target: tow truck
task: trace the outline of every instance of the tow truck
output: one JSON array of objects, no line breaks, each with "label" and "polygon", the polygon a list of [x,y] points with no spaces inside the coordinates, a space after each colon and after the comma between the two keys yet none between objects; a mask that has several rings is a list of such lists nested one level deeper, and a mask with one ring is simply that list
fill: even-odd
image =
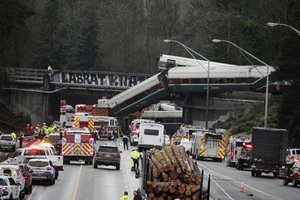
[{"label": "tow truck", "polygon": [[228,147],[229,148],[228,155],[229,156],[227,162],[228,166],[231,167],[235,167],[237,168],[235,169],[242,170],[245,168],[250,168],[251,164],[251,158],[252,146],[251,139],[246,137],[237,137],[231,136],[230,139]]}]

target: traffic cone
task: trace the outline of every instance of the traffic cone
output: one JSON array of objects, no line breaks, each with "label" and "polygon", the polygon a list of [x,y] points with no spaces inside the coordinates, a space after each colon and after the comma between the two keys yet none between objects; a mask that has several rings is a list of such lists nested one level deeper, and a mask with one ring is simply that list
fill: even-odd
[{"label": "traffic cone", "polygon": [[243,181],[240,188],[240,192],[244,193],[245,191],[244,185]]}]

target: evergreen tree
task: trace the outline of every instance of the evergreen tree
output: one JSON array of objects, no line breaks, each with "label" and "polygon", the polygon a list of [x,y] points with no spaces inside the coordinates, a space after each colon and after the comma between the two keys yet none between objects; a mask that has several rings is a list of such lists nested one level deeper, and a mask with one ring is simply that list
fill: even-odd
[{"label": "evergreen tree", "polygon": [[60,0],[49,0],[43,10],[41,14],[41,20],[39,36],[37,42],[37,47],[35,61],[34,65],[38,68],[45,68],[49,65],[51,65],[55,68],[59,67],[63,62],[63,54],[62,49],[63,46],[61,38],[62,38],[62,19],[60,9]]}]

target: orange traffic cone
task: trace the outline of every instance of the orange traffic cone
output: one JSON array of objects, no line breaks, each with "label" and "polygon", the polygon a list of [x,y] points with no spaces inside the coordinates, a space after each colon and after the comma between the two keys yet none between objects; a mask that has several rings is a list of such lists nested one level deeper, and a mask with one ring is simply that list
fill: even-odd
[{"label": "orange traffic cone", "polygon": [[243,181],[240,188],[240,192],[244,193],[245,191],[244,185]]}]

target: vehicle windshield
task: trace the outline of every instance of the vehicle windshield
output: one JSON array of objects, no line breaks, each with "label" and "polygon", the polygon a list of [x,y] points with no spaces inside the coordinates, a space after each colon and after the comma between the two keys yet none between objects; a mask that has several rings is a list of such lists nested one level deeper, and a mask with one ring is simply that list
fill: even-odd
[{"label": "vehicle windshield", "polygon": [[4,179],[0,179],[0,185],[2,186],[6,186],[7,185],[5,180]]},{"label": "vehicle windshield", "polygon": [[28,165],[35,167],[44,167],[48,166],[48,162],[46,161],[29,161]]},{"label": "vehicle windshield", "polygon": [[54,143],[62,139],[60,137],[59,135],[54,135],[56,136],[50,136],[46,139],[44,140],[51,143]]},{"label": "vehicle windshield", "polygon": [[42,149],[26,149],[24,153],[24,155],[46,155],[44,150]]},{"label": "vehicle windshield", "polygon": [[99,151],[104,152],[108,152],[117,153],[118,151],[117,147],[105,146],[100,146],[98,150]]},{"label": "vehicle windshield", "polygon": [[13,141],[13,138],[10,136],[1,136],[1,140],[9,141]]}]

